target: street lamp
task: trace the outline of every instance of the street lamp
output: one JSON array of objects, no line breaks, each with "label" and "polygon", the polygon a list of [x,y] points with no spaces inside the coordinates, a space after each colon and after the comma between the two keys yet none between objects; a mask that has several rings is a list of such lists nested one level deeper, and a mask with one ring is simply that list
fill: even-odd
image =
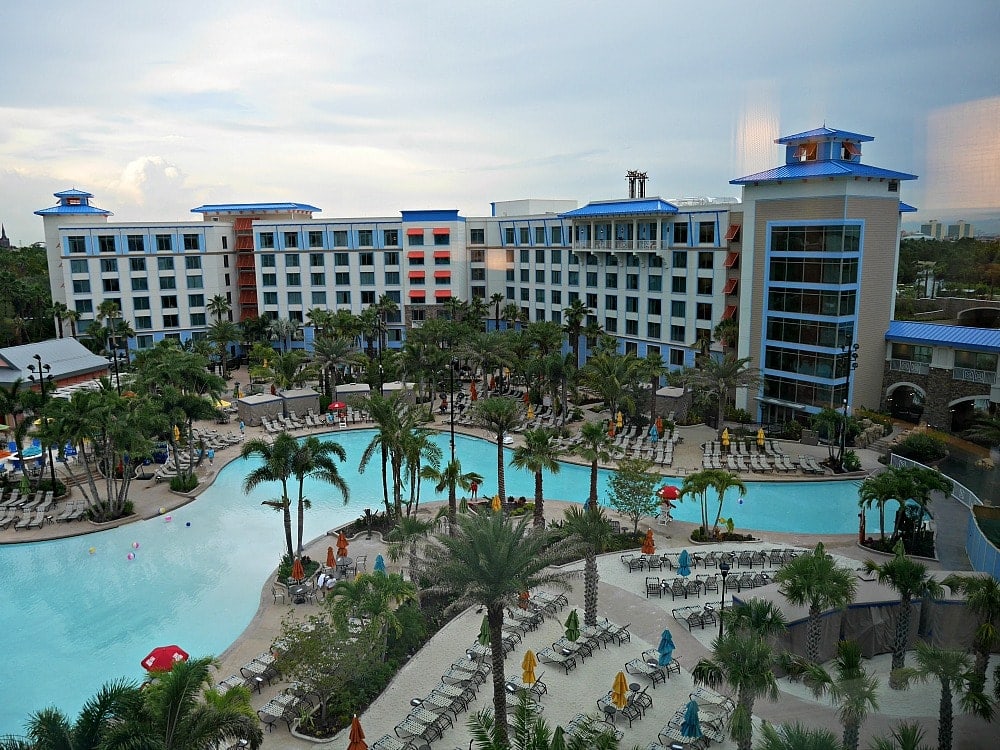
[{"label": "street lamp", "polygon": [[852,372],[858,368],[858,351],[861,346],[857,343],[845,344],[840,347],[845,356],[849,354],[850,358],[846,374],[845,391],[843,401],[843,420],[839,454],[837,462],[838,467],[843,467],[843,458],[846,448],[848,425],[848,399],[850,395],[850,385]]},{"label": "street lamp", "polygon": [[450,404],[450,455],[452,464],[454,464],[455,458],[455,386],[454,381],[455,375],[455,371],[458,365],[458,360],[454,357],[449,364],[449,376],[450,386],[449,390]]},{"label": "street lamp", "polygon": [[719,615],[719,637],[722,638],[724,631],[723,620],[723,616],[725,605],[726,579],[730,571],[730,566],[727,562],[723,561],[719,565],[719,569],[722,579],[722,596]]},{"label": "street lamp", "polygon": [[[33,374],[29,375],[29,381],[36,382],[36,376],[40,386],[41,397],[43,408],[46,401],[46,382],[52,382],[51,367],[49,364],[44,364],[40,354],[35,354],[32,358],[36,360],[37,365],[28,365],[28,369]],[[52,453],[51,440],[49,440],[47,445],[51,482],[51,488],[54,494],[56,490],[56,482],[53,457]],[[45,424],[45,417],[43,416],[43,424]],[[22,467],[24,463],[22,459]]]}]

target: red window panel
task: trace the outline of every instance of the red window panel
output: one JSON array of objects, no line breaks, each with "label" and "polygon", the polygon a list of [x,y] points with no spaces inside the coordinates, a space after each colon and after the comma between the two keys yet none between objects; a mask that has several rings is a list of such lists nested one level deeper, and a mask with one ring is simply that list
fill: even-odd
[{"label": "red window panel", "polygon": [[727,281],[724,290],[724,294],[730,295],[735,293],[737,288],[738,282],[738,278],[732,278]]},{"label": "red window panel", "polygon": [[450,289],[436,289],[435,292],[435,298],[440,300],[441,299],[446,299],[452,296]]},{"label": "red window panel", "polygon": [[434,272],[434,277],[439,279],[444,278],[450,278],[452,272],[444,270],[439,270]]},{"label": "red window panel", "polygon": [[239,300],[241,305],[257,305],[257,296],[255,291],[251,290],[240,291]]},{"label": "red window panel", "polygon": [[409,296],[412,302],[422,303],[425,299],[425,294],[426,294],[424,290],[412,290],[409,292]]},{"label": "red window panel", "polygon": [[733,268],[736,264],[739,258],[739,253],[735,252],[728,253],[724,266],[727,268]]},{"label": "red window panel", "polygon": [[433,235],[450,235],[450,229],[446,228],[433,228]]},{"label": "red window panel", "polygon": [[241,235],[236,238],[236,250],[253,250],[254,248],[252,235]]},{"label": "red window panel", "polygon": [[409,271],[409,279],[423,279],[425,276],[425,271]]},{"label": "red window panel", "polygon": [[722,320],[727,320],[733,318],[735,315],[737,310],[737,306],[731,305],[726,307],[725,311],[722,317]]},{"label": "red window panel", "polygon": [[408,228],[406,232],[407,236],[423,236],[424,230],[421,228]]},{"label": "red window panel", "polygon": [[731,224],[724,239],[728,242],[736,241],[739,238],[741,226],[737,224]]},{"label": "red window panel", "polygon": [[424,251],[408,251],[407,255],[408,259],[424,259]]},{"label": "red window panel", "polygon": [[237,218],[234,223],[234,231],[246,231],[251,229],[252,225],[252,218]]},{"label": "red window panel", "polygon": [[441,258],[450,258],[450,251],[444,250],[435,250],[432,256],[436,259]]}]

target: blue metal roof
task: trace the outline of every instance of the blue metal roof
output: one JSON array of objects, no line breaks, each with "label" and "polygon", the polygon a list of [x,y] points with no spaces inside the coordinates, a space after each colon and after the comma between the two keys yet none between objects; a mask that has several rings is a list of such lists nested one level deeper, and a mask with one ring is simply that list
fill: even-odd
[{"label": "blue metal roof", "polygon": [[460,217],[458,209],[431,209],[427,210],[405,210],[401,211],[401,218],[402,222],[450,222],[465,221],[464,217]]},{"label": "blue metal roof", "polygon": [[573,218],[599,216],[644,215],[659,213],[666,213],[675,214],[679,211],[677,207],[659,198],[651,198],[649,199],[627,199],[592,202],[580,208],[559,215],[564,218]]},{"label": "blue metal roof", "polygon": [[54,196],[58,198],[67,197],[93,197],[93,194],[88,192],[73,188],[68,190],[54,193]]},{"label": "blue metal roof", "polygon": [[112,216],[112,212],[92,206],[86,205],[60,205],[49,208],[38,210],[33,213],[36,215],[42,216],[53,215],[75,215],[86,214]]},{"label": "blue metal roof", "polygon": [[287,202],[288,203],[259,203],[209,204],[190,209],[194,213],[207,213],[241,211],[287,211],[320,212],[321,209],[307,204]]},{"label": "blue metal roof", "polygon": [[757,182],[774,182],[778,181],[828,177],[854,177],[905,180],[915,180],[917,176],[864,164],[837,160],[819,160],[792,163],[747,176],[731,180],[730,184],[745,184]]},{"label": "blue metal roof", "polygon": [[901,213],[917,212],[918,210],[917,208],[905,203],[900,200],[899,209]]},{"label": "blue metal roof", "polygon": [[968,350],[1000,353],[1000,329],[988,329],[907,321],[891,321],[884,338],[889,341],[922,345],[935,345]]},{"label": "blue metal roof", "polygon": [[818,139],[828,140],[833,139],[861,142],[867,142],[874,141],[874,137],[841,130],[824,127],[822,127],[792,135],[782,137],[773,141],[778,144],[793,144],[802,141],[814,141]]}]

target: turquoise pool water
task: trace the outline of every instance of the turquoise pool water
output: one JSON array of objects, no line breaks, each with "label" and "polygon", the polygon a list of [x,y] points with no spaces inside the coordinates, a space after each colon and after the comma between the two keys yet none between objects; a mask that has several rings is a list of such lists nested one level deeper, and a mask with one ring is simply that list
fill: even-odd
[{"label": "turquoise pool water", "polygon": [[[220,654],[246,627],[257,608],[262,585],[277,564],[282,548],[281,515],[259,503],[275,494],[275,487],[263,486],[248,498],[239,489],[250,464],[237,459],[221,470],[214,484],[194,502],[162,517],[95,534],[34,544],[0,545],[0,575],[5,591],[0,603],[0,631],[7,645],[0,667],[0,734],[21,733],[28,713],[51,704],[74,716],[84,701],[106,681],[121,676],[142,677],[139,661],[155,646],[176,643],[193,655]],[[742,506],[728,498],[724,514],[735,516],[737,527],[817,533],[855,533],[857,526],[857,486],[851,482],[753,483]],[[306,489],[314,504],[306,516],[305,537],[311,539],[362,514],[364,507],[381,508],[380,467],[374,464],[365,475],[357,474],[357,459],[372,435],[370,431],[333,434],[349,455],[341,470],[352,491],[347,507],[322,483]],[[545,490],[548,497],[583,501],[589,489],[589,468],[565,464],[560,474],[545,477]],[[456,449],[465,469],[493,476],[497,449],[487,442],[456,435]],[[510,469],[506,472],[507,494],[532,496],[533,476]],[[674,512],[675,519],[697,521],[699,512],[696,502],[684,502]],[[600,472],[600,497],[606,496],[607,472]],[[447,456],[448,434],[435,436]],[[480,494],[495,493],[495,484],[488,479]],[[423,500],[435,499],[432,486],[423,487]],[[877,528],[877,514],[868,514],[868,529]]]}]

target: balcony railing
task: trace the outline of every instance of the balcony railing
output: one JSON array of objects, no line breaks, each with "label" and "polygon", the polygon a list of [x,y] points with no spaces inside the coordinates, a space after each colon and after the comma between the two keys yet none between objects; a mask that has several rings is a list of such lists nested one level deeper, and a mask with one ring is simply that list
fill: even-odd
[{"label": "balcony railing", "polygon": [[583,250],[631,251],[640,250],[654,251],[662,249],[666,246],[659,240],[592,240],[588,241],[575,241],[571,247],[575,250]]},{"label": "balcony railing", "polygon": [[929,371],[929,364],[915,361],[898,359],[892,359],[890,363],[890,370],[923,375],[927,375]]},{"label": "balcony railing", "polygon": [[953,380],[958,380],[992,385],[996,383],[997,375],[995,371],[987,371],[965,368],[956,368],[953,369]]}]

